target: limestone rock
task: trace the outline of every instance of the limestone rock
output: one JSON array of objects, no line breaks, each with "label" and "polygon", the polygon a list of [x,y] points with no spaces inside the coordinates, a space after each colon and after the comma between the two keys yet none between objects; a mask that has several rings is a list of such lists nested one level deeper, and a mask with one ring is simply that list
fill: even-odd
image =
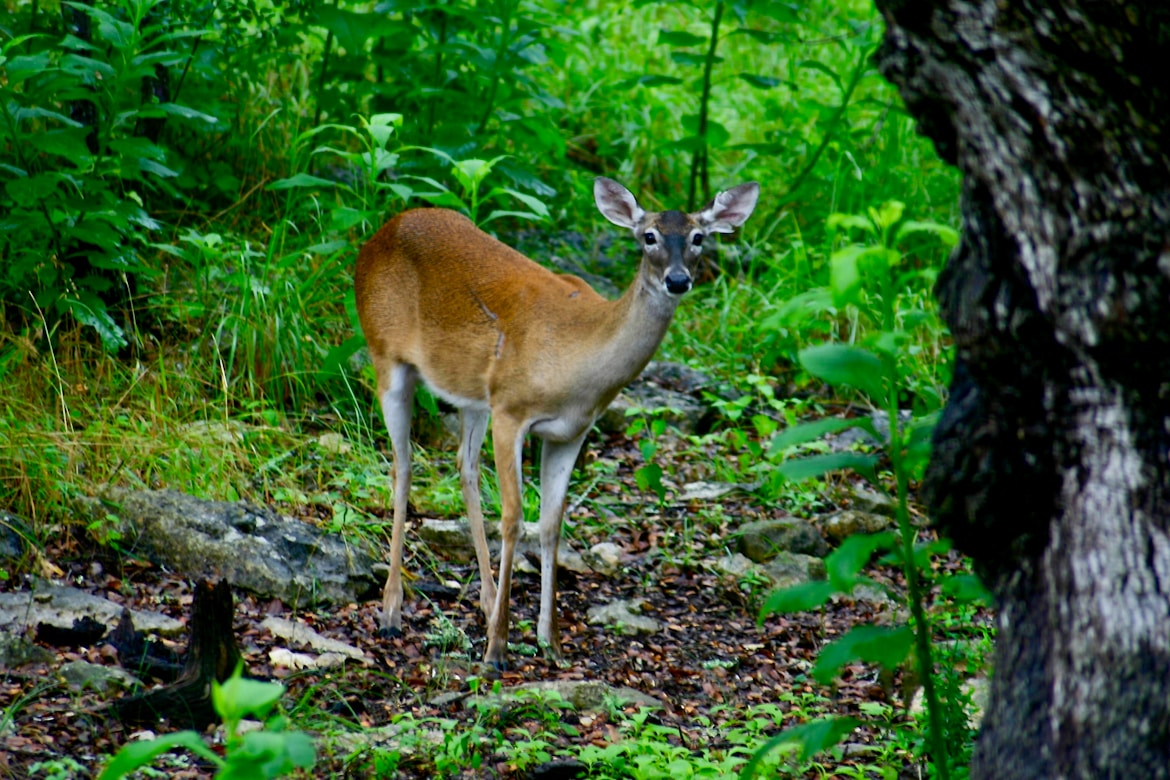
[{"label": "limestone rock", "polygon": [[755,562],[760,563],[768,561],[783,551],[823,557],[828,551],[828,546],[818,530],[807,521],[799,518],[787,517],[753,522],[746,524],[739,529],[740,536],[739,551]]}]

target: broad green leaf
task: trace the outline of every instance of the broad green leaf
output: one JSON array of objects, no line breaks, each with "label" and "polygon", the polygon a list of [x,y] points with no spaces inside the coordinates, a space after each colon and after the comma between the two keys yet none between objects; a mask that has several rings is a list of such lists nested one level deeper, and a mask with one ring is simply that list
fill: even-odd
[{"label": "broad green leaf", "polygon": [[850,452],[840,452],[788,460],[775,468],[786,480],[797,482],[823,475],[827,472],[848,469],[856,471],[871,481],[875,481],[874,467],[877,460],[876,456]]},{"label": "broad green leaf", "polygon": [[85,144],[85,138],[89,133],[88,127],[64,127],[60,130],[51,130],[30,134],[27,139],[29,144],[36,149],[48,154],[58,154],[72,163],[79,168],[87,168],[91,165],[94,158]]},{"label": "broad green leaf", "polygon": [[744,766],[740,774],[740,780],[749,780],[755,776],[760,762],[772,751],[786,744],[800,745],[800,761],[807,761],[813,756],[838,744],[861,725],[861,721],[851,717],[829,717],[815,720],[787,729],[767,740]]},{"label": "broad green leaf", "polygon": [[758,618],[760,624],[771,614],[783,614],[813,610],[823,605],[837,590],[830,582],[821,580],[803,583],[794,586],[773,591],[768,597],[761,608]]},{"label": "broad green leaf", "polygon": [[683,83],[683,79],[671,76],[651,74],[636,78],[631,80],[631,86],[635,84],[647,87],[653,87],[665,85],[677,85]]},{"label": "broad green leaf", "polygon": [[683,31],[669,31],[663,29],[659,31],[657,40],[658,44],[676,47],[693,47],[707,44],[708,39],[706,36],[702,36]]},{"label": "broad green leaf", "polygon": [[832,253],[830,260],[830,288],[832,292],[834,304],[838,307],[842,307],[848,304],[860,305],[862,282],[859,260],[863,253],[872,250],[855,245],[845,247]]},{"label": "broad green leaf", "polygon": [[841,80],[837,73],[828,66],[821,62],[816,60],[804,60],[798,63],[798,68],[803,69],[812,70],[823,73],[831,79],[842,94],[845,91]]},{"label": "broad green leaf", "polygon": [[126,346],[127,343],[123,329],[115,322],[106,309],[105,304],[94,295],[83,293],[79,298],[69,297],[62,300],[63,306],[82,324],[93,328],[98,334],[104,349],[108,352],[114,352]]},{"label": "broad green leaf", "polygon": [[843,228],[854,228],[863,230],[872,235],[876,233],[876,229],[871,220],[863,216],[851,214],[839,213],[832,213],[826,220],[826,227],[833,230],[837,230]]},{"label": "broad green leaf", "polygon": [[157,757],[176,748],[185,748],[216,765],[222,767],[224,763],[223,759],[206,745],[199,734],[193,731],[182,731],[154,738],[150,740],[131,742],[124,745],[105,767],[97,780],[118,780],[148,765]]},{"label": "broad green leaf", "polygon": [[935,235],[948,247],[954,247],[959,242],[959,233],[951,227],[930,221],[906,221],[898,227],[895,240],[900,241],[907,237],[916,233],[927,233]]},{"label": "broad green leaf", "polygon": [[17,204],[26,206],[31,205],[50,195],[56,190],[60,177],[54,173],[43,173],[30,177],[13,179],[6,182],[5,187],[6,192]]},{"label": "broad green leaf", "polygon": [[263,719],[284,693],[284,686],[278,683],[257,681],[245,678],[238,671],[222,683],[212,681],[212,700],[216,711],[228,722],[236,722],[251,714]]},{"label": "broad green leaf", "polygon": [[883,232],[898,222],[903,216],[905,209],[905,204],[900,201],[893,200],[884,202],[877,207],[869,209],[869,213],[873,221]]},{"label": "broad green leaf", "polygon": [[838,344],[823,344],[799,350],[798,357],[800,363],[808,372],[832,385],[845,385],[853,387],[865,393],[874,401],[879,401],[884,397],[883,384],[883,368],[880,359],[868,351],[855,347]]},{"label": "broad green leaf", "polygon": [[738,73],[739,78],[743,80],[753,87],[760,89],[770,89],[775,87],[782,83],[780,79],[748,73]]},{"label": "broad green leaf", "polygon": [[980,578],[973,574],[945,576],[939,579],[939,585],[942,592],[961,602],[973,602],[990,606],[994,604],[994,596],[986,587]]},{"label": "broad green leaf", "polygon": [[855,427],[860,427],[872,429],[872,421],[868,418],[841,419],[830,417],[808,423],[804,423],[788,427],[772,440],[769,450],[769,457],[777,454],[785,449],[819,439],[826,435]]},{"label": "broad green leaf", "polygon": [[291,177],[275,181],[266,188],[269,190],[281,190],[301,187],[314,188],[332,188],[337,186],[337,182],[332,181],[304,173],[299,173]]},{"label": "broad green leaf", "polygon": [[643,466],[635,470],[635,480],[641,490],[654,492],[658,497],[661,502],[665,497],[666,489],[662,482],[662,468],[656,464],[650,463]]},{"label": "broad green leaf", "polygon": [[840,591],[848,593],[859,580],[860,572],[869,562],[875,551],[892,548],[897,542],[895,535],[889,531],[873,534],[856,534],[848,537],[831,553],[825,559],[826,572],[830,582]]},{"label": "broad green leaf", "polygon": [[215,117],[204,113],[190,107],[174,103],[161,103],[156,106],[167,114],[181,117],[187,119],[197,119],[210,124],[216,124],[219,120]]},{"label": "broad green leaf", "polygon": [[839,639],[824,647],[819,654],[813,670],[813,677],[824,685],[830,683],[844,665],[855,662],[877,664],[888,670],[895,670],[908,656],[914,641],[914,632],[907,626],[896,627],[864,625],[853,628]]},{"label": "broad green leaf", "polygon": [[[684,51],[672,50],[670,53],[671,60],[678,64],[686,66],[700,66],[706,64],[706,55]],[[713,58],[713,63],[717,64],[723,61],[722,57],[717,56]]]}]

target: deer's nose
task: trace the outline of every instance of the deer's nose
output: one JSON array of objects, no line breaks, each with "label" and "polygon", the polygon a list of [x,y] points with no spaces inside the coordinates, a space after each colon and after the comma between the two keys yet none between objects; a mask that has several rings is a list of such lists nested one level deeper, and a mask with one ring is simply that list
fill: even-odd
[{"label": "deer's nose", "polygon": [[664,280],[665,285],[668,292],[675,295],[681,295],[689,291],[692,286],[692,280],[689,274],[681,270],[672,270],[666,276]]}]

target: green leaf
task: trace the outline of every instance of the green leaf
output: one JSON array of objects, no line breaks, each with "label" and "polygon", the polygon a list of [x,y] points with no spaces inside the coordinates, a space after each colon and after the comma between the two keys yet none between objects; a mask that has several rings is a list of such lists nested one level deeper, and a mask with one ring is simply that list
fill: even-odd
[{"label": "green leaf", "polygon": [[278,683],[264,682],[244,678],[238,670],[223,683],[212,682],[212,699],[215,709],[226,722],[237,722],[251,713],[263,719],[284,693],[284,686]]},{"label": "green leaf", "polygon": [[653,88],[654,87],[666,85],[676,85],[684,83],[683,79],[671,76],[651,74],[620,82],[626,88],[636,85]]},{"label": "green leaf", "polygon": [[656,464],[650,463],[642,466],[635,471],[635,480],[641,490],[654,492],[661,502],[665,497],[666,489],[662,482],[662,477],[663,473],[661,467]]},{"label": "green leaf", "polygon": [[224,761],[204,743],[200,735],[193,731],[182,731],[144,741],[131,742],[123,746],[104,768],[97,780],[118,780],[143,767],[147,766],[158,756],[179,747],[185,748],[220,767],[224,766]]},{"label": "green leaf", "polygon": [[332,188],[337,186],[337,182],[328,180],[308,174],[300,173],[291,177],[275,181],[266,188],[268,190],[281,190],[301,187],[314,188]]},{"label": "green leaf", "polygon": [[971,602],[991,606],[995,603],[993,594],[988,590],[979,577],[973,574],[947,576],[940,578],[939,583],[942,592],[961,602]]},{"label": "green leaf", "polygon": [[662,28],[658,34],[657,44],[675,47],[693,47],[707,44],[708,38],[704,36],[697,35],[683,31],[669,31]]},{"label": "green leaf", "polygon": [[[671,60],[678,64],[686,66],[701,66],[706,64],[706,55],[683,51],[673,50],[670,53]],[[724,58],[716,56],[712,59],[715,64],[721,63]]]},{"label": "green leaf", "polygon": [[844,665],[855,662],[877,664],[888,670],[894,670],[907,658],[914,641],[914,632],[907,626],[895,627],[865,625],[855,627],[840,638],[822,649],[813,668],[813,677],[824,685],[830,683]]},{"label": "green leaf", "polygon": [[870,418],[839,419],[830,417],[808,423],[803,423],[789,427],[779,434],[772,440],[769,450],[769,457],[777,454],[785,449],[819,439],[828,434],[856,427],[860,427],[872,433],[874,427]]},{"label": "green leaf", "polygon": [[821,580],[803,583],[794,586],[773,591],[761,607],[758,620],[761,625],[768,615],[809,611],[818,608],[828,601],[837,590],[830,582]]},{"label": "green leaf", "polygon": [[781,80],[773,77],[769,77],[746,73],[739,73],[738,77],[757,89],[770,89],[782,84]]},{"label": "green leaf", "polygon": [[848,592],[862,579],[858,576],[877,550],[893,548],[897,543],[897,539],[891,531],[872,534],[855,534],[845,539],[838,548],[825,558],[826,571],[830,582],[840,591]]},{"label": "green leaf", "polygon": [[200,120],[209,124],[214,124],[218,123],[218,118],[183,105],[172,103],[160,103],[155,106],[166,114],[177,116],[187,119],[195,119]]},{"label": "green leaf", "polygon": [[789,460],[777,466],[776,470],[786,479],[795,482],[821,476],[828,472],[846,469],[857,471],[871,481],[876,481],[874,469],[877,460],[876,456],[850,452],[841,452]]},{"label": "green leaf", "polygon": [[851,717],[832,717],[814,720],[785,730],[766,741],[744,766],[740,774],[740,780],[749,780],[756,775],[759,764],[770,752],[785,744],[798,744],[801,750],[800,759],[803,762],[820,752],[836,745],[860,726],[862,721]]},{"label": "green leaf", "polygon": [[77,297],[66,297],[62,302],[64,308],[72,314],[77,321],[86,326],[92,327],[98,334],[104,349],[108,352],[114,352],[126,346],[127,342],[123,329],[113,320],[102,301],[92,294],[84,293]]},{"label": "green leaf", "polygon": [[900,225],[896,233],[896,241],[900,241],[909,236],[918,233],[927,233],[937,236],[947,247],[954,247],[959,242],[959,233],[951,227],[930,221],[907,221]]},{"label": "green leaf", "polygon": [[44,173],[34,176],[9,180],[5,185],[5,191],[18,204],[30,204],[47,197],[53,193],[62,177],[54,173]]},{"label": "green leaf", "polygon": [[817,71],[822,73],[829,77],[837,87],[839,91],[843,93],[845,91],[840,78],[837,73],[828,66],[821,62],[814,60],[804,60],[798,63],[798,68]]},{"label": "green leaf", "polygon": [[853,387],[865,393],[874,401],[879,401],[884,397],[883,386],[883,367],[880,359],[868,351],[855,347],[838,344],[823,344],[799,350],[798,357],[800,364],[811,374],[833,385],[845,385]]}]

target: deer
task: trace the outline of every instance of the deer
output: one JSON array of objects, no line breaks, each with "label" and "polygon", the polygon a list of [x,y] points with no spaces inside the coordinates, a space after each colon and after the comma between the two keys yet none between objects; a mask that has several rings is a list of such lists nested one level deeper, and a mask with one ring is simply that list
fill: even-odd
[{"label": "deer", "polygon": [[[691,290],[704,242],[710,234],[732,232],[749,218],[759,198],[759,183],[747,182],[717,195],[696,213],[645,211],[630,191],[612,179],[598,176],[593,187],[595,203],[606,220],[632,231],[642,249],[638,275],[620,298],[608,301],[577,276],[555,273],[484,232],[462,213],[442,208],[413,208],[390,219],[360,248],[355,271],[356,306],[376,375],[377,394],[393,452],[393,523],[390,546],[390,568],[384,589],[379,636],[401,636],[403,601],[403,549],[411,476],[411,419],[416,383],[420,377],[437,397],[459,409],[460,431],[456,462],[479,571],[480,605],[488,628],[484,662],[498,670],[506,667],[513,565],[522,519],[522,453],[527,435],[542,438],[539,523],[541,593],[537,637],[548,658],[564,662],[556,609],[557,556],[564,507],[573,468],[588,431],[624,386],[641,374],[662,341],[682,295]],[[498,585],[493,577],[480,498],[480,450],[490,423],[499,493],[501,542]]]}]

